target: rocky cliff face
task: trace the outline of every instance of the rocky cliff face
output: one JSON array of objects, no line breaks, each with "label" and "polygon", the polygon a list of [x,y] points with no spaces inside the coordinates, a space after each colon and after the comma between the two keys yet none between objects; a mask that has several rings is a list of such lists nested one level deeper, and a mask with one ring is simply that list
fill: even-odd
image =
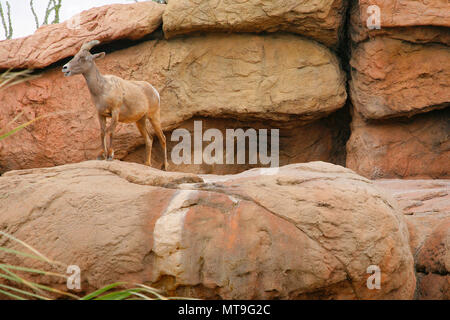
[{"label": "rocky cliff face", "polygon": [[[255,169],[233,176],[198,175],[164,172],[137,164],[122,162],[91,161],[45,169],[33,169],[6,173],[0,180],[0,229],[20,238],[56,261],[79,266],[82,271],[82,286],[85,291],[119,280],[146,283],[162,288],[170,294],[203,298],[243,299],[410,299],[414,296],[415,284],[413,259],[409,246],[406,222],[401,211],[389,197],[371,181],[361,177],[348,169],[321,162],[291,165],[270,171]],[[377,265],[382,271],[380,291],[367,288],[367,267]],[[59,280],[41,276],[37,280],[55,286]],[[0,260],[13,263],[11,256],[0,252]],[[40,267],[35,260],[30,267]],[[37,183],[41,186],[37,190],[32,186]]]},{"label": "rocky cliff face", "polygon": [[376,185],[388,191],[397,200],[405,215],[410,235],[410,246],[414,257],[417,282],[415,297],[418,299],[449,300],[450,296],[450,186],[450,180],[377,180]]},{"label": "rocky cliff face", "polygon": [[[347,144],[347,166],[367,177],[376,178],[389,178],[393,177],[412,178],[426,177],[431,178],[448,178],[450,174],[450,120],[448,109],[441,111],[432,111],[447,108],[450,102],[449,89],[450,64],[448,4],[438,0],[425,3],[414,1],[354,1],[351,16],[350,30],[352,45],[350,64],[351,68],[350,95],[354,111],[351,137]],[[367,10],[369,5],[379,4],[381,16],[381,29],[368,30],[365,26],[369,15]]]},{"label": "rocky cliff face", "polygon": [[[64,175],[69,181],[78,181],[76,171],[83,176],[81,184],[98,183],[99,189],[116,182],[118,175],[125,189],[130,188],[119,208],[133,208],[139,235],[131,239],[132,247],[144,242],[149,245],[137,249],[132,265],[123,265],[123,273],[137,281],[149,281],[170,291],[209,298],[413,298],[412,260],[403,247],[408,242],[414,257],[417,287],[414,295],[417,298],[448,298],[448,184],[444,180],[432,180],[418,184],[402,180],[381,180],[374,184],[393,193],[396,200],[380,195],[373,183],[366,179],[450,179],[450,8],[447,1],[309,0],[305,1],[223,1],[170,0],[166,6],[150,2],[96,8],[80,14],[80,25],[74,29],[70,22],[41,28],[33,36],[0,42],[0,69],[37,68],[41,77],[0,91],[0,132],[40,116],[46,117],[0,143],[0,201],[8,204],[16,195],[4,192],[13,186],[24,187],[35,179]],[[200,177],[195,174],[232,175],[263,165],[246,161],[244,164],[170,163],[170,170],[184,173],[163,175],[151,170],[141,179],[142,167],[133,164],[92,162],[60,168],[7,173],[10,170],[52,167],[95,159],[100,149],[99,123],[83,77],[64,78],[59,69],[84,41],[98,39],[104,43],[93,51],[107,50],[106,58],[97,63],[100,70],[127,79],[150,81],[160,91],[163,128],[168,139],[169,158],[178,141],[171,141],[174,130],[182,129],[194,137],[196,122],[201,122],[203,131],[215,129],[225,137],[227,129],[279,130],[279,166],[291,165],[271,177],[254,175]],[[119,124],[113,145],[119,161],[143,163],[144,142],[133,124]],[[381,292],[370,292],[363,288],[363,269],[368,259],[382,263],[390,278]],[[83,267],[92,270],[85,281],[94,288],[117,275],[105,265]],[[27,232],[11,226],[21,225],[5,212],[0,216],[0,226],[20,236]],[[98,253],[81,252],[84,245],[92,247],[99,237],[66,252],[92,262]],[[167,240],[155,226],[175,223],[180,233]],[[81,209],[74,209],[72,225],[98,223],[97,216],[81,218]],[[153,146],[152,166],[162,168],[162,154],[156,138]],[[299,256],[307,262],[284,266],[286,256],[301,248]],[[369,29],[367,22],[374,20],[370,5],[378,5],[380,29]],[[362,176],[328,165],[297,165],[302,162],[322,161],[345,166]],[[114,260],[122,249],[116,247],[117,239],[104,235]],[[396,220],[387,217],[398,216],[397,201],[407,216],[406,219],[412,237],[409,242],[402,215]],[[107,193],[98,195],[98,207],[87,207],[104,215]],[[171,250],[182,233],[186,251]],[[370,203],[371,217],[362,217],[362,203]],[[391,252],[390,245],[399,246],[387,262],[381,252]],[[52,183],[41,196],[53,200]],[[347,203],[330,204],[327,200],[343,196]],[[253,257],[240,268],[235,257]],[[381,248],[374,248],[367,241],[380,237]],[[195,233],[204,227],[215,231],[201,237]],[[218,258],[212,248],[221,247],[227,255]],[[319,186],[303,177],[318,174]],[[26,210],[18,217],[31,226],[36,222],[26,219]],[[311,199],[300,199],[298,194],[312,192]],[[110,219],[121,218],[120,210],[114,210]],[[65,260],[64,250],[55,249],[54,253]],[[65,194],[79,191],[68,189],[61,192],[64,203]],[[320,193],[304,187],[303,179]],[[226,259],[227,268],[218,266],[220,259]],[[39,212],[53,219],[46,207]],[[127,227],[120,238],[135,231]],[[180,255],[184,257],[182,267],[176,267]],[[99,181],[89,175],[103,172]],[[248,247],[239,249],[237,243],[248,242]],[[332,191],[350,188],[350,194]],[[191,184],[187,191],[180,180]],[[369,231],[363,224],[375,223]],[[202,186],[193,184],[213,179]],[[227,275],[226,279],[220,278],[219,270]],[[282,273],[272,280],[268,275]],[[158,209],[150,214],[149,205]],[[187,208],[177,202],[187,202]]]}]

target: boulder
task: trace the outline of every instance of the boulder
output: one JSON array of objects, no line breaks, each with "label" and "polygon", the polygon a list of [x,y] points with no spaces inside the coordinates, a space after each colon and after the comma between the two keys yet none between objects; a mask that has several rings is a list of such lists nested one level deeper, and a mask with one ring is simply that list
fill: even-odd
[{"label": "boulder", "polygon": [[450,300],[450,210],[445,211],[447,212],[424,215],[419,214],[407,217],[408,228],[411,236],[411,247],[415,261],[417,280],[416,299]]},{"label": "boulder", "polygon": [[[171,131],[190,119],[197,117],[257,121],[265,128],[283,128],[286,132],[291,128],[288,123],[295,122],[297,126],[303,126],[328,115],[344,106],[346,99],[345,76],[335,55],[328,49],[314,42],[291,35],[274,35],[266,36],[242,35],[212,35],[187,39],[159,40],[148,41],[108,55],[97,63],[101,72],[120,76],[126,79],[146,80],[153,84],[161,93],[161,116],[164,130]],[[94,159],[100,150],[99,127],[95,108],[91,100],[85,81],[82,76],[64,78],[59,68],[43,72],[40,78],[14,86],[0,92],[0,128],[4,128],[10,121],[23,112],[16,125],[34,119],[39,116],[47,116],[26,129],[0,142],[0,173],[9,170],[57,165]],[[319,160],[334,161],[330,154],[337,148],[330,142],[335,140],[336,124],[326,129],[328,121],[291,132],[297,142],[285,143],[282,152],[301,161]],[[144,144],[134,124],[120,124],[117,129],[114,148],[118,159],[122,159]],[[318,156],[296,156],[305,151]],[[291,145],[300,143],[300,147],[293,151]],[[161,152],[155,141],[154,151]]]},{"label": "boulder", "polygon": [[[447,12],[439,12],[439,14],[433,16],[432,11],[440,10],[441,6],[450,7],[442,2],[430,1],[426,4],[415,1],[402,1],[402,4],[393,12],[393,8],[396,4],[392,1],[369,1],[365,1],[351,0],[351,6],[349,32],[352,40],[357,43],[378,36],[386,36],[390,38],[402,40],[417,43],[441,43],[450,46],[450,34],[448,30],[448,20],[442,19],[443,16],[448,15]],[[380,9],[381,24],[380,29],[369,29],[367,25],[368,13],[368,7],[375,4],[379,5]],[[426,10],[420,11],[421,15],[417,14],[419,11],[415,11],[414,5],[427,6]],[[400,23],[397,18],[402,15],[408,18],[409,24]]]},{"label": "boulder", "polygon": [[373,122],[366,122],[355,112],[351,126],[351,135],[347,145],[347,167],[366,177],[373,179],[388,178],[422,178],[445,179],[450,177],[450,109],[446,109],[415,116],[409,119],[395,119]]},{"label": "boulder", "polygon": [[332,0],[328,1],[314,0],[299,1],[295,0],[285,0],[263,1],[258,0],[242,1],[231,0],[217,1],[201,0],[197,1],[189,0],[170,0],[164,13],[163,20],[163,29],[166,37],[171,38],[175,36],[200,32],[224,32],[228,33],[237,32],[265,32],[286,31],[302,35],[319,41],[328,46],[337,46],[346,8],[345,0]]},{"label": "boulder", "polygon": [[[230,119],[195,117],[180,124],[176,129],[188,130],[191,144],[191,155],[189,163],[174,163],[171,153],[176,151],[179,140],[174,138],[174,131],[167,132],[169,158],[171,171],[212,174],[235,174],[253,168],[273,166],[274,164],[262,163],[259,154],[255,164],[249,162],[249,144],[248,140],[243,151],[247,160],[243,163],[238,163],[238,148],[236,142],[234,149],[234,162],[228,163],[226,157],[231,151],[227,147],[226,143],[227,135],[227,129],[237,130],[241,129],[248,133],[248,130],[256,130],[254,136],[259,144],[262,137],[258,130],[268,130],[268,141],[271,141],[271,134],[273,130],[279,130],[279,152],[278,157],[279,165],[283,166],[289,164],[316,161],[324,161],[345,166],[345,146],[348,135],[347,127],[348,123],[344,110],[332,114],[328,117],[308,124],[296,121],[292,122],[281,123],[266,121],[242,121]],[[202,149],[204,151],[202,164],[194,164],[195,149],[193,140],[197,139],[194,127],[195,123],[200,123],[204,135],[210,129],[220,130],[223,147],[222,162],[209,164],[207,160],[207,149],[211,142],[203,140]],[[145,145],[141,145],[122,158],[123,161],[142,163],[145,156]],[[155,138],[152,155],[152,167],[161,168],[163,163],[163,154],[158,141]],[[275,150],[271,143],[267,145],[268,155],[272,155]]]},{"label": "boulder", "polygon": [[151,1],[141,3],[127,4],[117,4],[98,7],[85,11],[63,23],[47,25],[40,28],[32,35],[22,38],[0,41],[0,70],[12,68],[16,69],[27,68],[44,68],[60,60],[76,54],[84,42],[97,39],[103,42],[109,42],[122,39],[136,40],[142,38],[156,30],[161,24],[165,5]]},{"label": "boulder", "polygon": [[351,74],[350,89],[351,99],[355,109],[367,119],[383,119],[402,116],[411,116],[415,114],[445,107],[450,104],[450,92],[447,88],[450,84],[450,51],[447,46],[436,44],[415,44],[384,37],[378,37],[359,44],[352,52],[350,64],[352,68]]},{"label": "boulder", "polygon": [[366,21],[369,16],[367,9],[369,6],[376,5],[380,8],[381,16],[381,27],[397,27],[420,26],[426,25],[450,27],[450,5],[448,1],[438,0],[416,1],[418,0],[359,0],[362,21]]},{"label": "boulder", "polygon": [[415,299],[450,300],[450,196],[450,180],[414,180],[384,179],[375,181],[375,185],[385,190],[397,200],[405,215],[410,236],[410,245],[415,261],[417,284]]},{"label": "boulder", "polygon": [[405,215],[438,216],[442,214],[450,214],[450,180],[443,180],[435,179],[423,180],[417,179],[413,180],[393,179],[382,179],[374,181],[376,185],[385,189],[397,200]]},{"label": "boulder", "polygon": [[[80,267],[83,293],[119,280],[147,284],[161,288],[166,294],[200,298],[247,299],[412,299],[415,287],[414,268],[404,216],[393,200],[370,181],[345,168],[321,162],[291,165],[275,169],[255,169],[236,175],[223,176],[170,173],[131,163],[91,161],[57,167],[9,172],[0,177],[0,229],[26,242],[53,260]],[[42,267],[41,262],[0,252],[0,261],[36,268]],[[367,285],[368,267],[375,265],[381,269],[381,287],[370,290]],[[33,280],[65,290],[64,279],[37,275]],[[17,245],[2,238],[0,244],[15,249]]]}]

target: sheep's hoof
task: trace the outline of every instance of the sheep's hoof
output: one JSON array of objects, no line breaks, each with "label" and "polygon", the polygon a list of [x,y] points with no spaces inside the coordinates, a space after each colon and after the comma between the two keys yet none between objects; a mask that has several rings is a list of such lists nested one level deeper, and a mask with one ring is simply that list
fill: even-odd
[{"label": "sheep's hoof", "polygon": [[114,150],[110,149],[106,158],[107,161],[112,161],[114,157]]},{"label": "sheep's hoof", "polygon": [[104,153],[102,153],[98,155],[96,159],[99,160],[105,160],[106,158]]}]

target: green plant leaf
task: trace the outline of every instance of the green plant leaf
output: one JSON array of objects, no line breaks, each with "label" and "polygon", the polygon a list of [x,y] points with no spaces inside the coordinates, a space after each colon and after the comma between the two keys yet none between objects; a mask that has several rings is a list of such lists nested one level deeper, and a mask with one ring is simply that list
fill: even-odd
[{"label": "green plant leaf", "polygon": [[108,285],[81,298],[80,300],[91,300],[108,291],[114,288],[126,284],[123,282],[118,282]]},{"label": "green plant leaf", "polygon": [[[30,296],[36,298],[40,299],[41,300],[50,300],[49,298],[39,295],[29,292],[19,289],[16,288],[11,286],[0,284],[0,288],[3,288],[11,290],[15,292]],[[22,300],[27,300],[23,298],[22,298]]]},{"label": "green plant leaf", "polygon": [[59,277],[67,279],[68,278],[66,275],[58,273],[50,272],[43,270],[35,269],[24,267],[9,265],[4,264],[0,264],[0,266],[9,269],[21,271],[40,274],[46,276],[52,276]]},{"label": "green plant leaf", "polygon": [[4,294],[5,295],[13,298],[17,300],[26,300],[25,298],[15,295],[6,291],[0,289],[0,293]]}]

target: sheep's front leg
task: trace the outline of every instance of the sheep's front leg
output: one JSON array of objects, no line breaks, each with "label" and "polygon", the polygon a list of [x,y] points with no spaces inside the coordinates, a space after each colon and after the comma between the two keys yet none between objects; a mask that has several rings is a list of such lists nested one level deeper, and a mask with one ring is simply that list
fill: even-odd
[{"label": "sheep's front leg", "polygon": [[[114,156],[114,151],[112,147],[113,137],[115,129],[119,120],[119,110],[120,109],[116,108],[112,110],[112,115],[111,122],[109,126],[106,131],[106,136],[109,137],[109,144],[107,147],[107,151],[106,156],[107,154],[106,160],[111,161],[113,160]],[[106,140],[105,143],[106,145]]]},{"label": "sheep's front leg", "polygon": [[99,122],[100,122],[101,136],[102,150],[99,155],[98,154],[97,160],[105,160],[107,156],[106,139],[105,133],[106,131],[106,117],[100,114],[98,114]]}]

